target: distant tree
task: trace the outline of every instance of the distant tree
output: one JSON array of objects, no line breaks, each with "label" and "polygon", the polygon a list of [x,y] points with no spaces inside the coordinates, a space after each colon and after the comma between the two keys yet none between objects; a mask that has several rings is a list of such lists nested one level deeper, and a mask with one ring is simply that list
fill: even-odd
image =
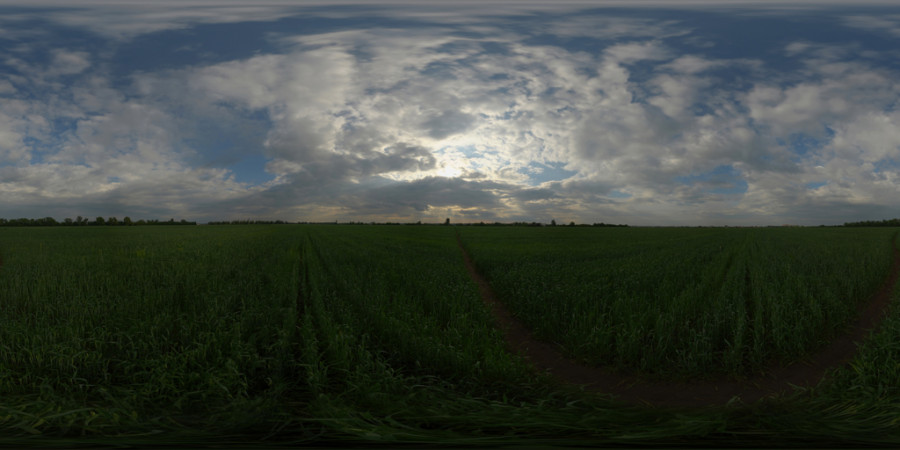
[{"label": "distant tree", "polygon": [[574,227],[575,226],[575,222],[573,221],[571,221],[569,225],[570,226]]},{"label": "distant tree", "polygon": [[107,224],[104,222],[106,222],[104,218],[100,216],[98,216],[93,224],[101,226]]},{"label": "distant tree", "polygon": [[112,225],[114,226],[119,224],[118,220],[117,218],[113,216],[114,217],[110,217],[107,222],[107,225]]},{"label": "distant tree", "polygon": [[134,224],[129,216],[125,216],[123,220],[123,225],[127,226],[131,226]]},{"label": "distant tree", "polygon": [[33,224],[37,226],[54,226],[58,225],[58,222],[53,218],[48,216],[43,218],[37,219],[33,221]]},{"label": "distant tree", "polygon": [[450,219],[448,218],[446,218],[444,224],[445,225],[449,225],[450,223]]},{"label": "distant tree", "polygon": [[897,218],[893,219],[887,219],[880,221],[866,221],[847,223],[844,224],[845,227],[895,227],[900,226],[900,219]]},{"label": "distant tree", "polygon": [[64,225],[70,226],[74,223],[72,219],[67,217],[67,218],[64,219]]},{"label": "distant tree", "polygon": [[550,225],[551,226],[556,226],[556,222],[555,219],[552,219]]}]

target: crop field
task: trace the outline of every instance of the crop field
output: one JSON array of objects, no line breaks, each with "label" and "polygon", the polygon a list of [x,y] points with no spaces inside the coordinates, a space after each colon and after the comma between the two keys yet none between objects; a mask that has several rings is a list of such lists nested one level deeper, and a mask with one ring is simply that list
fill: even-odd
[{"label": "crop field", "polygon": [[695,377],[748,374],[773,360],[787,362],[831,340],[846,324],[860,302],[864,302],[885,278],[892,259],[890,240],[895,230],[874,228],[854,230],[827,228],[799,229],[611,229],[600,232],[590,228],[555,227],[551,229],[517,228],[503,231],[471,227],[460,233],[479,270],[485,274],[504,303],[542,339],[560,343],[571,355],[593,365],[605,364],[666,377]]},{"label": "crop field", "polygon": [[[896,229],[684,229],[459,227],[455,226],[225,225],[188,227],[127,227],[9,228],[0,230],[0,445],[133,445],[438,444],[489,446],[517,445],[721,445],[900,444],[900,308],[890,306],[885,321],[862,345],[850,364],[836,367],[819,383],[755,403],[737,401],[714,407],[656,407],[623,403],[612,396],[568,385],[532,367],[527,358],[512,351],[465,264],[464,249],[502,302],[539,337],[585,365],[600,365],[654,379],[738,378],[798,359],[840,334],[889,273]],[[892,306],[900,295],[894,288]]]}]

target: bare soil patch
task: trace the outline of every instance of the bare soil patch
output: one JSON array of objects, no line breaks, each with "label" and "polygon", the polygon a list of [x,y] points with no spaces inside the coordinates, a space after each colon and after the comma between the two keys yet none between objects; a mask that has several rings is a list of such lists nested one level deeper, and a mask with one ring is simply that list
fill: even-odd
[{"label": "bare soil patch", "polygon": [[735,399],[748,405],[764,398],[773,397],[792,392],[796,387],[813,386],[821,381],[828,371],[848,363],[856,355],[859,345],[884,319],[893,288],[900,274],[900,251],[894,246],[892,263],[889,275],[871,299],[858,307],[857,317],[843,333],[826,346],[791,365],[769,367],[757,376],[741,380],[726,379],[706,381],[656,381],[615,372],[607,368],[586,366],[566,357],[556,345],[540,341],[498,300],[489,283],[476,269],[468,253],[457,235],[458,244],[462,252],[467,270],[474,281],[478,284],[482,299],[490,308],[510,350],[523,356],[538,370],[547,372],[559,381],[584,386],[587,390],[612,395],[618,400],[626,403],[665,407],[703,407],[724,405]]}]

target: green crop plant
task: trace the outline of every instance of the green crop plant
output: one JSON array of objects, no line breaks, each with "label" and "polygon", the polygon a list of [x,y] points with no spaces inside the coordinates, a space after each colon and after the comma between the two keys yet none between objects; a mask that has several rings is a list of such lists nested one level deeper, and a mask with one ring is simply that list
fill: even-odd
[{"label": "green crop plant", "polygon": [[[106,432],[117,430],[140,433],[178,425],[193,426],[197,417],[216,417],[216,427],[255,426],[254,411],[268,410],[298,370],[285,354],[291,351],[298,264],[285,249],[289,236],[274,236],[270,230],[258,229],[249,235],[243,230],[122,228],[114,229],[8,229],[0,235],[3,264],[0,273],[0,396],[9,410],[0,426],[37,433]],[[43,417],[31,423],[16,422],[15,417]]]},{"label": "green crop plant", "polygon": [[[898,444],[900,308],[896,309],[848,367],[838,367],[824,383],[754,405],[733,404],[712,408],[654,408],[622,404],[607,395],[559,384],[507,350],[503,337],[465,267],[457,232],[505,302],[519,310],[542,315],[532,328],[586,334],[558,340],[576,353],[594,354],[597,345],[655,346],[669,353],[663,358],[651,355],[627,363],[664,377],[660,364],[712,355],[707,363],[740,374],[752,366],[751,348],[761,342],[764,355],[795,352],[791,345],[770,345],[780,315],[824,323],[846,323],[841,311],[816,313],[815,298],[832,295],[835,304],[852,312],[854,299],[837,295],[848,291],[863,299],[885,275],[891,232],[860,230],[855,234],[807,229],[766,234],[769,230],[682,230],[477,228],[412,226],[261,225],[257,226],[3,229],[0,237],[0,446],[247,446],[350,445],[473,446],[544,445],[599,446],[890,444]],[[760,287],[746,281],[773,280]],[[699,332],[705,339],[686,339]]]},{"label": "green crop plant", "polygon": [[559,344],[573,357],[594,365],[606,365],[667,378],[752,374],[771,360],[788,362],[831,340],[853,316],[857,305],[874,292],[887,273],[891,260],[891,238],[895,231],[880,229],[661,229],[519,228],[503,229],[471,227],[460,233],[474,260],[510,309],[542,338]]}]

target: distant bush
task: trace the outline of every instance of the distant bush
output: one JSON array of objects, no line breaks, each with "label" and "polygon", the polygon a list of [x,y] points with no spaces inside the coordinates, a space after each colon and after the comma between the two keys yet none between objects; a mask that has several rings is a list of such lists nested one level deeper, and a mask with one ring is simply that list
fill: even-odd
[{"label": "distant bush", "polygon": [[168,221],[162,221],[154,219],[148,220],[143,219],[133,222],[129,216],[120,221],[115,217],[111,217],[107,219],[99,216],[94,221],[78,216],[76,219],[66,218],[61,222],[56,221],[53,217],[48,217],[36,219],[26,218],[8,219],[0,218],[0,227],[23,227],[46,226],[123,226],[146,225],[198,225],[195,221],[169,219]]},{"label": "distant bush", "polygon": [[845,227],[900,227],[900,218],[895,218],[893,219],[887,219],[879,221],[871,221],[849,222],[844,224]]}]

